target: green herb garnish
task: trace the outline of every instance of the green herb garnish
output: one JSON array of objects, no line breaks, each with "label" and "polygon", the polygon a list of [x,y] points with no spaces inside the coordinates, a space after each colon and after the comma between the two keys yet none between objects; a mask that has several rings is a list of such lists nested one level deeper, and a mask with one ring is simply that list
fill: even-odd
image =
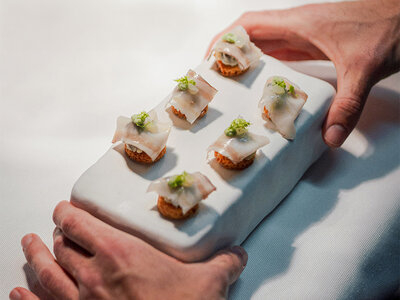
[{"label": "green herb garnish", "polygon": [[279,77],[274,77],[272,84],[275,85],[279,86],[283,89],[282,94],[283,92],[293,94],[291,95],[295,96],[295,90],[293,85],[289,85],[289,88],[287,88],[287,86],[284,80]]},{"label": "green herb garnish", "polygon": [[146,120],[149,116],[149,114],[144,111],[140,112],[142,113],[132,115],[131,118],[132,122],[138,127],[142,129],[145,129],[146,126],[152,122],[150,121],[149,121],[145,123]]},{"label": "green herb garnish", "polygon": [[231,33],[226,33],[222,38],[222,40],[227,42],[230,43],[236,43],[237,41],[237,36],[235,34]]},{"label": "green herb garnish", "polygon": [[283,79],[279,78],[280,77],[276,77],[273,79],[273,83],[271,84],[276,85],[277,85],[281,87],[286,90],[286,84]]},{"label": "green herb garnish", "polygon": [[196,82],[194,80],[190,79],[189,80],[187,76],[184,76],[178,79],[173,80],[177,82],[178,82],[178,88],[182,91],[184,91],[188,89],[189,85],[190,84],[195,86],[196,84]]},{"label": "green herb garnish", "polygon": [[289,91],[288,89],[289,93],[290,93],[294,96],[295,96],[295,92],[294,87],[295,86],[291,85],[289,87]]},{"label": "green herb garnish", "polygon": [[243,134],[247,133],[247,127],[252,123],[250,123],[245,120],[241,118],[236,118],[238,119],[234,119],[228,128],[226,128],[224,132],[226,136],[230,137],[239,136],[243,135]]},{"label": "green herb garnish", "polygon": [[168,186],[173,189],[175,189],[183,187],[188,187],[192,185],[193,184],[193,180],[191,175],[185,171],[181,174],[172,176],[168,181]]}]

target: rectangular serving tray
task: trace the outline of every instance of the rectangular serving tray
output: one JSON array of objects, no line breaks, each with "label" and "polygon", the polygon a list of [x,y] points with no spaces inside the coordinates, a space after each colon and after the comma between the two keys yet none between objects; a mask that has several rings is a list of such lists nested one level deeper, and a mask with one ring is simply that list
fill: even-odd
[{"label": "rectangular serving tray", "polygon": [[[235,79],[222,77],[216,70],[213,62],[204,62],[194,69],[219,91],[211,103],[207,114],[192,125],[174,116],[169,109],[164,109],[169,96],[155,108],[160,118],[171,120],[174,125],[167,143],[167,154],[158,162],[152,165],[145,165],[133,162],[125,155],[122,144],[114,145],[92,166],[85,172],[74,185],[71,196],[71,202],[112,225],[142,238],[161,250],[183,261],[197,261],[207,258],[219,249],[243,242],[261,220],[273,210],[293,188],[310,165],[318,159],[326,148],[321,137],[321,126],[335,91],[331,85],[318,79],[296,72],[277,60],[264,55],[259,64]],[[199,209],[192,218],[181,221],[172,221],[162,217],[156,208],[157,194],[145,192],[152,180],[184,171],[191,172],[199,171],[206,175],[217,188],[206,200],[201,202]],[[297,134],[293,141],[289,141],[267,128],[258,108],[258,102],[261,97],[266,79],[275,75],[284,76],[296,84],[308,94],[308,99],[295,123]],[[250,131],[268,136],[271,143],[258,151],[253,165],[243,171],[233,171],[221,168],[215,161],[207,162],[207,147],[219,137],[232,120],[240,115],[251,122]],[[127,117],[137,112],[126,112]]]}]

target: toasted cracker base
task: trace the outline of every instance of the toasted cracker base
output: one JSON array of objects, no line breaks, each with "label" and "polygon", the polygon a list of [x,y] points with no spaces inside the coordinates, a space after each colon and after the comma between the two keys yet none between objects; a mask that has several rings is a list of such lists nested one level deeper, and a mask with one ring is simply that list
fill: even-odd
[{"label": "toasted cracker base", "polygon": [[244,169],[248,167],[254,162],[255,156],[255,155],[250,159],[245,159],[238,163],[236,163],[232,162],[229,158],[215,151],[214,150],[214,155],[218,163],[225,168],[229,169],[240,170]]},{"label": "toasted cracker base", "polygon": [[[175,108],[175,107],[171,105],[172,112],[178,117],[182,119],[185,119],[186,121],[186,117],[185,114],[184,114],[179,110]],[[196,120],[201,118],[207,113],[208,109],[208,104],[202,111]]]},{"label": "toasted cracker base", "polygon": [[147,164],[150,164],[156,162],[162,158],[165,155],[166,151],[166,147],[163,148],[163,149],[154,161],[144,152],[139,153],[131,151],[128,147],[126,143],[125,146],[125,151],[129,158],[135,161]]},{"label": "toasted cracker base", "polygon": [[164,216],[171,219],[184,219],[189,217],[193,215],[197,210],[199,205],[197,204],[184,214],[183,215],[182,208],[178,207],[176,207],[170,203],[166,201],[164,197],[160,196],[158,198],[157,207],[160,213]]},{"label": "toasted cracker base", "polygon": [[217,65],[219,70],[223,76],[230,77],[236,76],[242,74],[248,70],[248,68],[243,70],[238,66],[240,65],[233,66],[229,66],[222,63],[222,61],[218,60],[216,60]]}]

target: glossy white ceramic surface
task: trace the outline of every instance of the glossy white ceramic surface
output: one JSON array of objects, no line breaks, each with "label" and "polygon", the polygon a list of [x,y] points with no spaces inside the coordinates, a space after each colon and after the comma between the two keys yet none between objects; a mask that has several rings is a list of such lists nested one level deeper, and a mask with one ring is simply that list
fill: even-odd
[{"label": "glossy white ceramic surface", "polygon": [[[332,85],[318,79],[296,72],[273,58],[264,56],[258,65],[239,77],[229,78],[221,76],[215,68],[212,60],[201,65],[194,69],[218,90],[205,117],[197,121],[192,125],[176,117],[165,105],[167,98],[156,107],[160,119],[171,120],[174,125],[167,143],[167,154],[159,161],[152,165],[145,165],[133,162],[125,155],[122,143],[111,147],[106,154],[82,175],[73,188],[71,199],[73,203],[112,224],[147,240],[160,249],[184,261],[196,261],[206,258],[220,248],[241,243],[264,217],[271,212],[290,191],[308,168],[322,153],[325,147],[321,138],[320,128],[334,92]],[[163,218],[158,212],[156,206],[157,194],[145,192],[151,181],[164,176],[179,173],[184,170],[190,172],[199,171],[206,175],[217,188],[201,205],[194,217],[181,221],[174,221]],[[258,107],[258,102],[262,94],[265,81],[274,74],[286,77],[297,84],[309,95],[308,99],[295,123],[297,135],[294,141],[288,141],[279,134],[267,128]],[[213,160],[207,163],[207,148],[238,115],[253,123],[248,129],[257,134],[267,135],[271,142],[258,151],[253,165],[243,171],[235,171],[224,169]],[[138,111],[126,111],[128,116]]]}]

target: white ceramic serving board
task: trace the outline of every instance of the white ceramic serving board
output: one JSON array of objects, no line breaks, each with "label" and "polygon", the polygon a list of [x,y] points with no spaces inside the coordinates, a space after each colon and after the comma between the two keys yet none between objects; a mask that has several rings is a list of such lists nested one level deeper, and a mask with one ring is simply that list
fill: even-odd
[{"label": "white ceramic serving board", "polygon": [[[161,250],[183,261],[197,261],[206,258],[219,249],[243,242],[261,220],[273,210],[292,189],[311,164],[318,159],[326,148],[321,137],[321,125],[335,91],[332,86],[325,82],[294,71],[277,60],[263,55],[261,62],[244,74],[234,79],[222,77],[216,70],[213,62],[205,62],[194,69],[219,91],[209,106],[207,115],[192,125],[175,117],[170,111],[165,112],[164,107],[168,97],[157,106],[158,115],[162,118],[171,119],[174,124],[167,145],[166,155],[157,163],[147,166],[130,161],[125,154],[121,144],[112,146],[102,157],[79,178],[72,190],[71,201],[75,204],[116,227],[143,238]],[[191,172],[199,171],[206,175],[217,188],[200,206],[194,217],[183,221],[173,221],[163,218],[156,209],[157,194],[146,192],[150,182],[161,177],[182,172],[184,170]],[[289,141],[267,128],[257,105],[267,78],[274,75],[282,75],[298,85],[309,95],[308,99],[295,123],[297,135],[294,141]],[[224,169],[214,162],[207,163],[207,147],[218,137],[234,118],[240,115],[251,122],[250,131],[268,136],[271,143],[258,151],[254,164],[243,171],[233,171]],[[125,114],[129,116],[134,113],[129,111]]]}]

